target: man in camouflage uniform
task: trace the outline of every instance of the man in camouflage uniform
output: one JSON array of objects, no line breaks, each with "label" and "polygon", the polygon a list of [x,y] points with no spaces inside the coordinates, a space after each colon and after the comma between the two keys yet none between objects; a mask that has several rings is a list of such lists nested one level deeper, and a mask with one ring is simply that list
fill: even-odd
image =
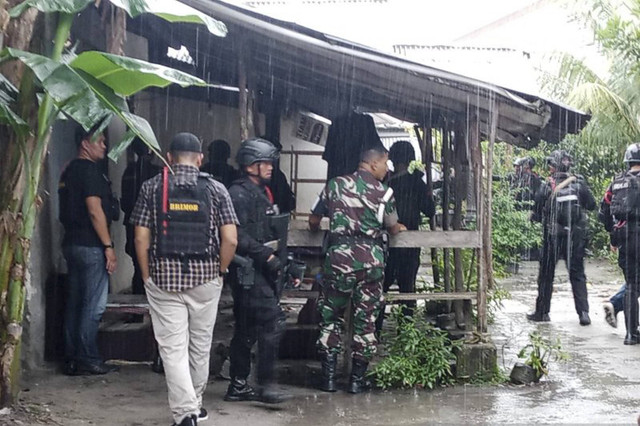
[{"label": "man in camouflage uniform", "polygon": [[319,304],[322,319],[318,345],[323,355],[322,367],[323,375],[320,389],[329,392],[336,391],[335,377],[337,356],[341,349],[340,333],[344,322],[344,312],[351,298],[354,315],[353,359],[349,390],[350,394],[364,392],[369,386],[365,379],[368,362],[376,350],[375,321],[381,304],[385,259],[383,236],[385,228],[393,235],[406,228],[398,222],[393,192],[381,183],[387,172],[388,153],[383,147],[365,151],[361,156],[359,167],[353,174],[337,177],[329,181],[313,208],[309,221],[311,230],[318,230],[322,216],[328,216],[330,220],[329,242],[324,265],[326,286]]}]

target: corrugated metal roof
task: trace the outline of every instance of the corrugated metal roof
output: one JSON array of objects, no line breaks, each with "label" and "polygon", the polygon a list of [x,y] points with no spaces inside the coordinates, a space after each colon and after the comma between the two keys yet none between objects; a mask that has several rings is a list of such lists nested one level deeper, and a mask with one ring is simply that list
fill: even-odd
[{"label": "corrugated metal roof", "polygon": [[[183,0],[187,3],[225,22],[229,28],[229,36],[225,41],[241,36],[251,44],[253,69],[257,74],[261,90],[269,91],[275,82],[285,87],[291,100],[313,111],[330,118],[350,107],[359,107],[367,111],[388,113],[402,120],[426,124],[438,114],[453,117],[479,115],[481,133],[487,134],[493,105],[497,105],[499,112],[497,138],[521,146],[533,146],[542,138],[551,142],[559,141],[567,133],[574,133],[582,129],[589,117],[580,111],[534,95],[506,90],[496,85],[414,62],[292,23],[282,21],[216,0]],[[234,63],[233,58],[221,58],[224,63]]]},{"label": "corrugated metal roof", "polygon": [[243,2],[248,6],[253,7],[268,6],[272,6],[276,5],[278,6],[292,4],[337,4],[360,3],[387,3],[389,0],[261,0],[257,0],[255,1],[249,1]]}]

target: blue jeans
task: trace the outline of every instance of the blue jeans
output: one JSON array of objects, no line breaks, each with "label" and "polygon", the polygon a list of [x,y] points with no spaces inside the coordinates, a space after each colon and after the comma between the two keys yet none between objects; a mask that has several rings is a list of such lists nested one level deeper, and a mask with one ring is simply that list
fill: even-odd
[{"label": "blue jeans", "polygon": [[65,357],[67,361],[75,361],[86,364],[97,364],[102,362],[97,343],[99,324],[106,307],[108,291],[108,276],[104,251],[102,247],[71,246],[62,247],[68,268],[67,293],[64,326]]},{"label": "blue jeans", "polygon": [[621,286],[621,287],[616,294],[609,299],[610,303],[612,303],[612,304],[614,308],[615,314],[624,310],[624,299],[626,291],[626,283]]}]

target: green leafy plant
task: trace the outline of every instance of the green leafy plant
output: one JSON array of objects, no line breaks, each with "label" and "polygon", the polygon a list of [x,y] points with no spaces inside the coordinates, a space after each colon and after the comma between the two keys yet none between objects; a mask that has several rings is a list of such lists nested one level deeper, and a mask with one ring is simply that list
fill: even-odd
[{"label": "green leafy plant", "polygon": [[455,360],[454,349],[462,343],[450,340],[446,332],[435,328],[426,321],[424,310],[420,308],[416,309],[413,316],[404,316],[401,308],[395,308],[392,312],[392,317],[396,324],[396,333],[385,334],[384,338],[388,354],[369,374],[375,378],[377,384],[384,389],[395,387],[405,388],[409,387],[430,388],[439,385],[447,385],[453,383],[454,379],[451,369],[451,362]]},{"label": "green leafy plant", "polygon": [[505,266],[518,262],[523,251],[540,245],[542,241],[542,232],[540,224],[529,220],[530,211],[519,209],[513,192],[507,182],[501,181],[494,186],[492,206],[493,221],[492,228],[492,241],[494,265],[494,270],[497,275],[505,275]]},{"label": "green leafy plant", "polygon": [[562,348],[561,341],[557,338],[553,341],[540,335],[537,331],[529,334],[530,342],[520,350],[517,356],[521,359],[525,359],[525,364],[531,367],[535,372],[538,378],[549,373],[548,367],[550,361],[564,361],[568,359],[568,354]]}]

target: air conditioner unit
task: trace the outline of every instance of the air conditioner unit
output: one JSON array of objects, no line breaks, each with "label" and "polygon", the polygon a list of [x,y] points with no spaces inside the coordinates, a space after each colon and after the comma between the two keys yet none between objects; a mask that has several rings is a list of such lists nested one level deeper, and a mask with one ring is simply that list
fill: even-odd
[{"label": "air conditioner unit", "polygon": [[304,111],[299,111],[296,116],[295,127],[294,125],[292,137],[323,146],[327,143],[326,142],[328,131],[331,121],[323,117],[313,113]]}]

